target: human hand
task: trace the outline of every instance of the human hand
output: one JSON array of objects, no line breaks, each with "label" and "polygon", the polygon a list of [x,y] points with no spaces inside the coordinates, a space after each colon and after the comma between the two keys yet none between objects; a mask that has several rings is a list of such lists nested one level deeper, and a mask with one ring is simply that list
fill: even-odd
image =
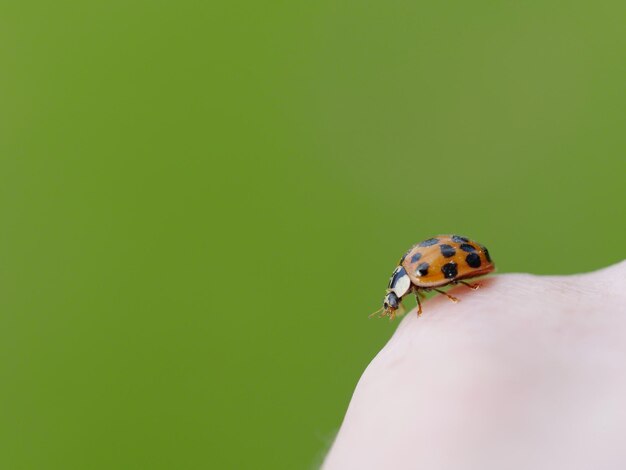
[{"label": "human hand", "polygon": [[525,274],[505,274],[481,280],[482,288],[474,292],[461,285],[450,291],[462,301],[453,305],[442,295],[424,303],[424,314],[418,318],[414,311],[407,314],[390,340],[365,370],[356,388],[340,430],[324,464],[323,469],[529,469],[626,469],[626,265],[625,261],[597,272],[570,276],[536,276]]}]

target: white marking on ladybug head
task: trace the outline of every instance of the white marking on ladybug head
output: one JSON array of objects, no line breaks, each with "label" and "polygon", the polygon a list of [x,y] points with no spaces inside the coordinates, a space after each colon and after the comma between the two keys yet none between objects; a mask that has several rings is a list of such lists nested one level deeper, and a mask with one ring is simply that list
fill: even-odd
[{"label": "white marking on ladybug head", "polygon": [[399,302],[397,296],[392,292],[388,292],[390,293],[387,293],[384,299],[383,306],[385,313],[396,310],[399,306]]}]

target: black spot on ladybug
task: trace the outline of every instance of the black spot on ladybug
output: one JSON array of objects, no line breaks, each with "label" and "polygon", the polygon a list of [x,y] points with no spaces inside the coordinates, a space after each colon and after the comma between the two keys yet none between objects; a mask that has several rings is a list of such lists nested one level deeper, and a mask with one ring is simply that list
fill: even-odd
[{"label": "black spot on ladybug", "polygon": [[425,276],[428,274],[429,264],[430,263],[424,262],[418,266],[416,270],[416,274],[420,276]]},{"label": "black spot on ladybug", "polygon": [[456,235],[452,235],[452,240],[457,243],[462,243],[470,241],[466,238],[461,236]]},{"label": "black spot on ladybug", "polygon": [[483,251],[488,262],[491,262],[491,258],[489,253],[486,247],[484,246],[481,247]]},{"label": "black spot on ladybug", "polygon": [[460,249],[461,249],[466,252],[474,252],[475,250],[475,249],[472,245],[465,243],[464,243],[460,245]]},{"label": "black spot on ladybug", "polygon": [[477,268],[481,266],[481,261],[479,255],[476,253],[470,253],[465,258],[468,265],[473,268]]},{"label": "black spot on ladybug", "polygon": [[457,273],[457,264],[454,262],[449,262],[442,266],[441,270],[445,277],[449,279],[456,277]]},{"label": "black spot on ladybug", "polygon": [[422,247],[426,247],[434,245],[438,243],[440,241],[436,238],[432,238],[425,240],[418,244],[418,246]]},{"label": "black spot on ladybug", "polygon": [[420,260],[420,259],[422,256],[422,254],[418,252],[414,254],[413,254],[411,258],[411,263],[415,263]]},{"label": "black spot on ladybug", "polygon": [[456,254],[456,250],[451,246],[446,244],[441,244],[440,247],[441,252],[443,256],[448,258],[453,256]]}]

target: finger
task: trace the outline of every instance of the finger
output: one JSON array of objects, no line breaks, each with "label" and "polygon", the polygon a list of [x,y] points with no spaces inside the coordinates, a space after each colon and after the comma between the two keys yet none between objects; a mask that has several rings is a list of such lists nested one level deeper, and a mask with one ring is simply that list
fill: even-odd
[{"label": "finger", "polygon": [[542,277],[520,274],[499,276],[483,281],[483,288],[474,292],[459,288],[453,291],[462,301],[456,305],[439,296],[424,303],[424,314],[406,316],[393,337],[367,368],[357,387],[340,431],[324,468],[414,468],[418,465],[425,468],[536,468],[542,457],[549,454],[556,458],[555,468],[591,468],[607,462],[626,464],[626,454],[618,440],[626,431],[624,360],[626,356],[626,262],[586,275]]}]

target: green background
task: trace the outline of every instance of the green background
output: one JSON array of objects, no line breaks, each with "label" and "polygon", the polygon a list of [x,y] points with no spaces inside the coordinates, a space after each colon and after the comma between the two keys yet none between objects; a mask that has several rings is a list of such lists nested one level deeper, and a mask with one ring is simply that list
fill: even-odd
[{"label": "green background", "polygon": [[624,3],[618,1],[444,2],[372,1],[265,2],[69,1],[0,1],[0,469],[315,468],[330,445],[361,372],[398,325],[366,318],[379,305],[389,276],[401,254],[413,243],[438,233],[461,233],[488,245],[500,272],[571,273],[596,269],[624,259],[625,189]]}]

